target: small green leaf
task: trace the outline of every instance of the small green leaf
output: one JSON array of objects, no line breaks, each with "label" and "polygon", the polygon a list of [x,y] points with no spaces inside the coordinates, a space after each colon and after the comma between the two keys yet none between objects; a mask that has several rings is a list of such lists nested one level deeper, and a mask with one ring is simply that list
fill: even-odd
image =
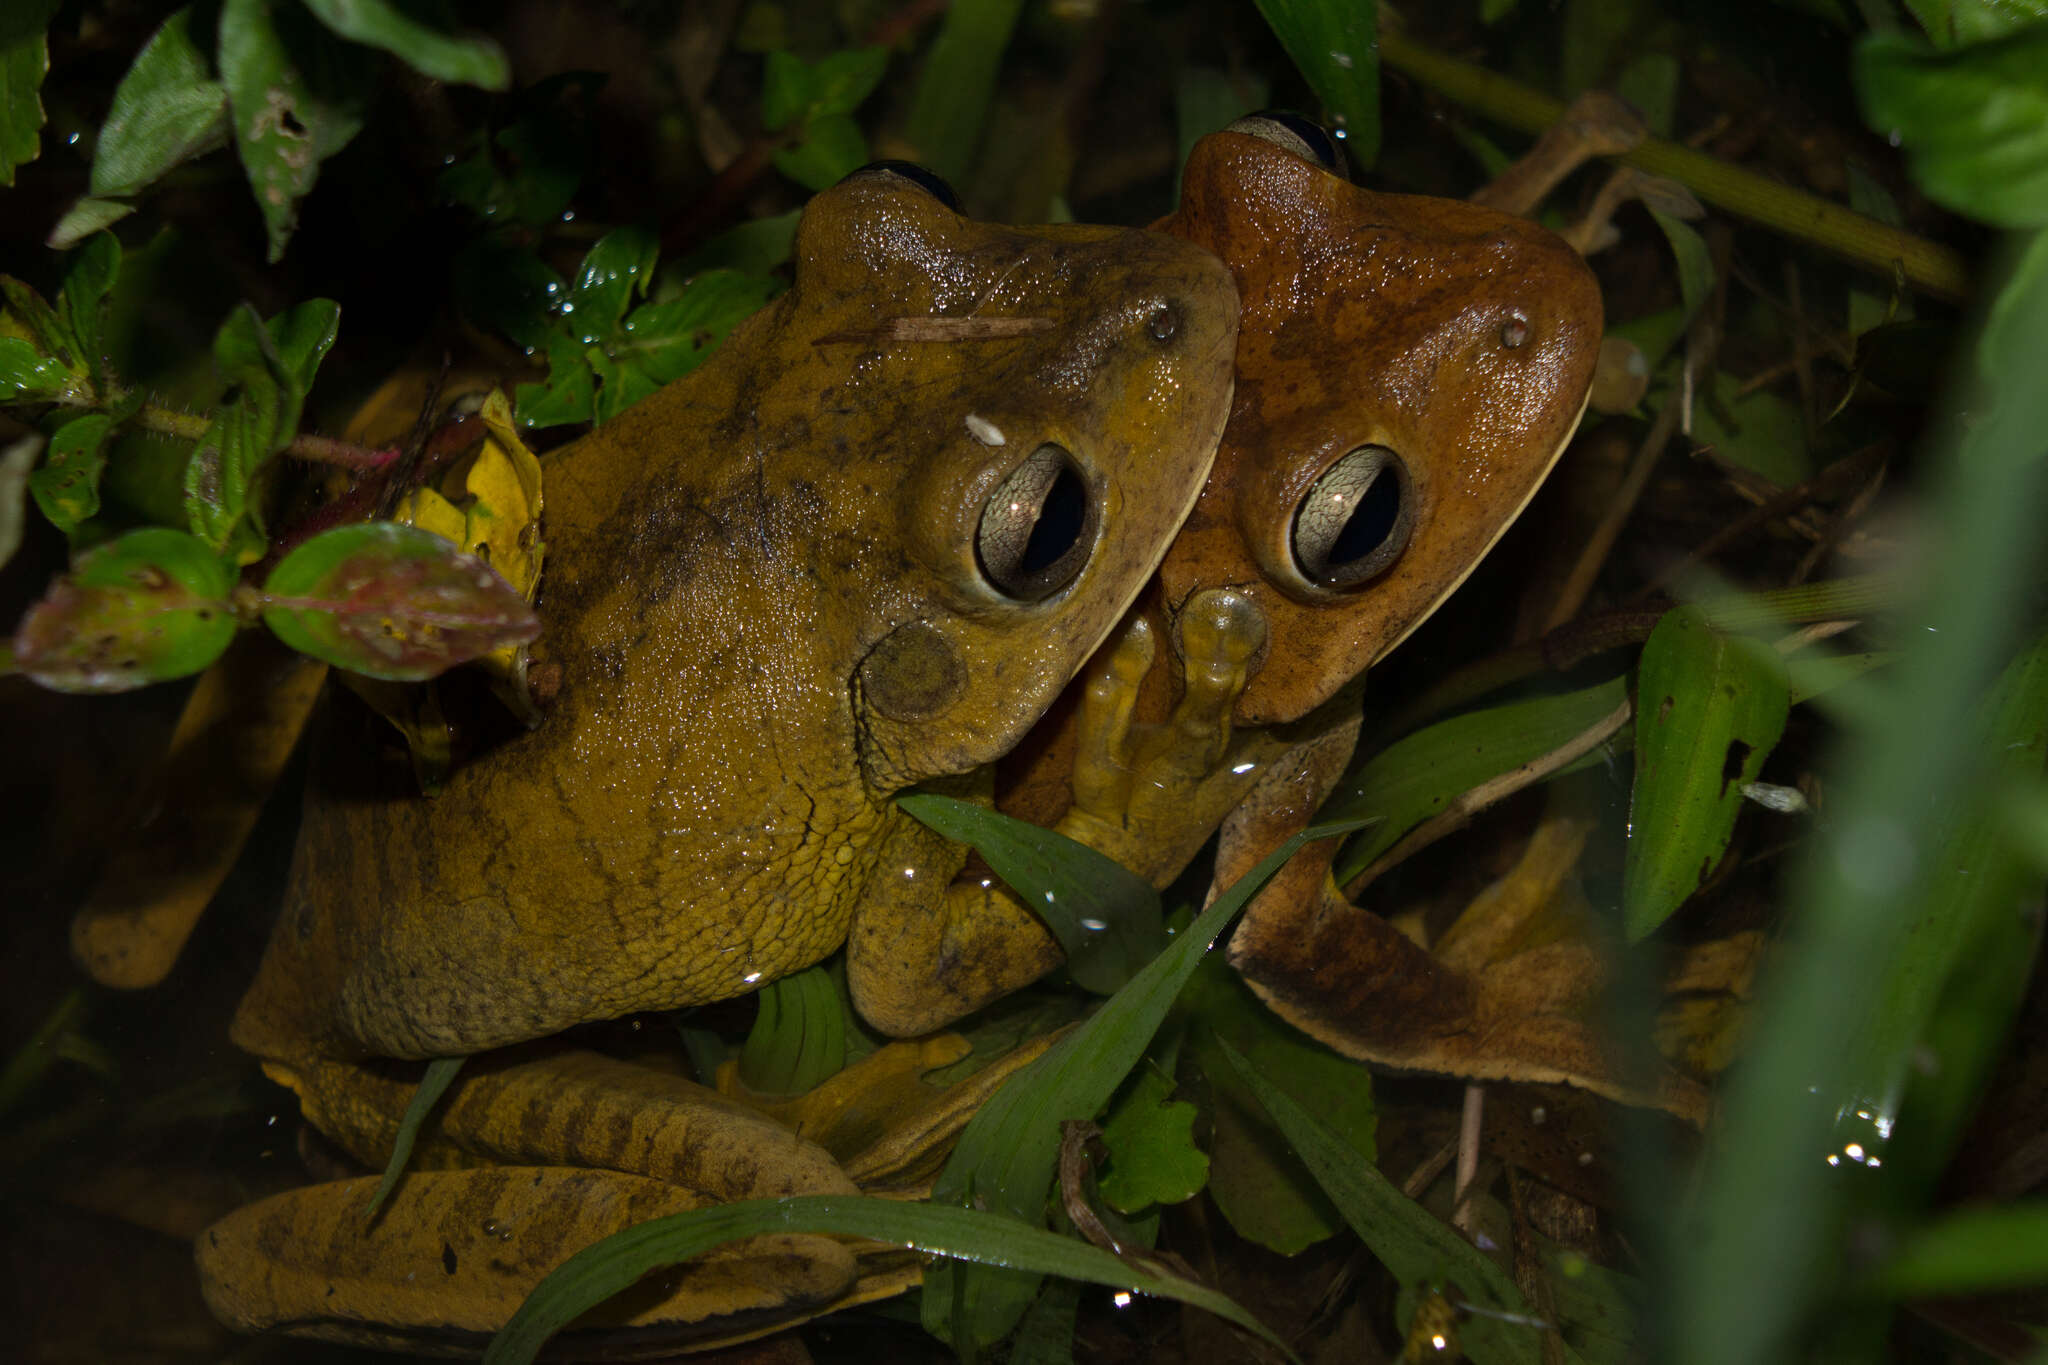
[{"label": "small green leaf", "polygon": [[90,185],[94,199],[134,196],[175,167],[226,144],[230,133],[226,88],[214,78],[192,29],[193,13],[189,6],[172,14],[149,40],[118,84],[95,146]]},{"label": "small green leaf", "polygon": [[520,595],[486,565],[435,534],[395,523],[372,522],[334,528],[305,541],[278,564],[265,583],[264,621],[290,647],[345,669],[395,681],[420,681],[509,643],[527,642],[539,635],[540,621]]},{"label": "small green leaf", "polygon": [[814,68],[810,112],[814,114],[849,114],[863,104],[880,83],[887,69],[890,53],[883,47],[864,47],[838,51],[825,56]]},{"label": "small green leaf", "polygon": [[732,270],[711,270],[698,275],[679,296],[638,308],[628,315],[623,325],[624,343],[613,348],[614,358],[641,370],[658,386],[684,376],[710,355],[736,326],[784,291],[782,281],[764,274],[747,274]]},{"label": "small green leaf", "polygon": [[249,513],[248,491],[256,470],[289,440],[297,418],[298,404],[267,331],[252,307],[245,303],[232,311],[216,334],[213,351],[216,370],[230,391],[191,453],[184,475],[185,507],[189,528],[219,550],[226,546]]},{"label": "small green leaf", "polygon": [[2030,227],[2048,224],[2048,25],[2033,25],[2000,39],[1938,53],[1900,32],[1869,34],[1855,50],[1854,69],[1867,123],[1906,151],[1913,176],[1928,196],[1950,209],[2002,227]]},{"label": "small green leaf", "polygon": [[1259,11],[1326,110],[1334,131],[1362,168],[1375,164],[1380,146],[1378,17],[1376,0],[1257,0]]},{"label": "small green leaf", "polygon": [[1352,1160],[1370,1166],[1376,1159],[1377,1112],[1370,1073],[1361,1063],[1340,1056],[1280,1021],[1228,964],[1214,959],[1202,963],[1183,998],[1192,1023],[1188,1052],[1209,1082],[1214,1129],[1210,1152],[1210,1189],[1219,1209],[1241,1235],[1283,1255],[1293,1255],[1339,1231],[1344,1220],[1223,1055],[1224,1045],[1249,1058],[1262,1076],[1297,1100],[1352,1150]]},{"label": "small green leaf", "polygon": [[456,254],[452,266],[454,292],[464,312],[479,324],[499,332],[533,353],[549,348],[551,341],[564,335],[556,330],[555,303],[568,290],[568,283],[530,250],[512,245],[504,235],[494,234],[473,241]]},{"label": "small green leaf", "polygon": [[236,631],[236,618],[226,599],[233,584],[232,574],[203,542],[182,532],[154,527],[132,532],[81,555],[22,621],[14,637],[15,667],[45,687],[71,692],[116,692],[185,676],[206,668],[227,646]]},{"label": "small green leaf", "polygon": [[1152,1067],[1142,1068],[1112,1106],[1102,1128],[1102,1140],[1109,1153],[1109,1167],[1098,1183],[1099,1194],[1111,1205],[1125,1214],[1136,1214],[1156,1205],[1184,1202],[1202,1189],[1208,1177],[1209,1159],[1193,1141],[1193,1124],[1197,1112],[1193,1104],[1169,1099],[1175,1087],[1171,1077]]},{"label": "small green leaf", "polygon": [[1742,394],[1740,380],[1718,368],[1707,386],[1713,398],[1695,406],[1694,437],[1729,462],[1756,473],[1783,488],[1798,484],[1814,474],[1813,462],[1798,403],[1766,388]]},{"label": "small green leaf", "polygon": [[340,313],[340,305],[330,300],[314,298],[293,306],[267,322],[265,328],[284,382],[294,395],[292,425],[296,427],[296,408],[302,405],[321,364],[337,336]]},{"label": "small green leaf", "polygon": [[89,197],[77,199],[60,219],[46,240],[46,245],[55,250],[66,250],[95,233],[105,229],[133,213],[136,206],[118,200]]},{"label": "small green leaf", "polygon": [[32,287],[13,277],[0,275],[0,298],[4,298],[7,312],[22,330],[26,330],[38,353],[60,363],[75,375],[83,376],[86,368],[79,360],[76,343],[60,316]]},{"label": "small green leaf", "polygon": [[1910,1236],[1880,1271],[1876,1279],[1886,1293],[1907,1299],[1989,1294],[2048,1284],[2048,1202],[2039,1199],[2002,1207],[1969,1207],[1945,1214]]},{"label": "small green leaf", "polygon": [[457,36],[414,20],[387,0],[305,0],[308,10],[337,35],[390,52],[417,71],[434,79],[497,91],[505,90],[510,82],[509,62],[499,45],[485,36]]},{"label": "small green leaf", "polygon": [[360,129],[375,76],[364,49],[328,40],[302,9],[275,0],[223,0],[218,55],[220,78],[228,93],[232,125],[243,165],[266,225],[271,263],[280,259],[295,227],[299,201],[313,188],[321,163],[348,143]]},{"label": "small green leaf", "polygon": [[529,1365],[549,1338],[593,1307],[638,1282],[652,1270],[688,1259],[730,1240],[767,1234],[814,1233],[866,1238],[937,1255],[1014,1268],[1036,1275],[1050,1274],[1180,1300],[1226,1318],[1269,1343],[1291,1362],[1298,1358],[1254,1316],[1223,1295],[1191,1281],[1144,1270],[1119,1257],[1076,1240],[972,1210],[854,1196],[816,1195],[739,1202],[653,1220],[612,1236],[572,1256],[536,1287],[484,1354],[485,1365]]},{"label": "small green leaf", "polygon": [[1100,852],[1063,835],[962,800],[930,793],[914,792],[897,797],[898,806],[945,837],[974,846],[1000,878],[1046,923],[1066,954],[1069,974],[1086,989],[1105,995],[1121,988],[1166,943],[1159,896],[1150,884]]},{"label": "small green leaf", "polygon": [[[1198,918],[1087,1021],[997,1091],[970,1122],[933,1189],[933,1203],[971,1203],[1020,1222],[1041,1224],[1058,1157],[1061,1120],[1094,1118],[1141,1057],[1190,975],[1239,910],[1306,843],[1354,828],[1354,823],[1320,824],[1293,835],[1208,906]],[[927,1273],[923,1312],[926,1329],[964,1350],[990,1345],[1010,1330],[1036,1291],[1037,1276],[940,1266]]]},{"label": "small green leaf", "polygon": [[764,985],[756,994],[759,1011],[739,1058],[740,1077],[748,1088],[762,1095],[792,1095],[809,1091],[847,1065],[847,1006],[831,972],[823,966],[814,966]]},{"label": "small green leaf", "polygon": [[798,121],[811,105],[816,79],[812,66],[786,49],[767,52],[764,62],[761,117],[764,130],[771,132],[779,131]]},{"label": "small green leaf", "polygon": [[1678,267],[1681,295],[1686,318],[1694,317],[1712,295],[1715,282],[1711,254],[1702,236],[1684,220],[1652,209],[1651,214],[1671,246]]},{"label": "small green leaf", "polygon": [[775,154],[774,163],[779,170],[807,188],[818,192],[834,184],[870,160],[866,138],[852,117],[842,114],[821,114],[809,119],[800,142]]},{"label": "small green leaf", "polygon": [[58,361],[40,353],[32,342],[18,337],[0,337],[0,401],[34,401],[55,397],[70,388],[76,378],[72,371]]},{"label": "small green leaf", "polygon": [[[1224,1055],[1361,1239],[1405,1287],[1443,1279],[1453,1284],[1465,1300],[1479,1307],[1526,1316],[1530,1308],[1512,1279],[1457,1232],[1401,1193],[1372,1163],[1358,1161],[1350,1147],[1318,1121],[1299,1102],[1267,1080],[1254,1065],[1224,1045]],[[1475,1316],[1460,1325],[1461,1344],[1475,1365],[1536,1365],[1545,1358],[1543,1335],[1522,1325]],[[1578,1359],[1568,1349],[1566,1360]]]},{"label": "small green leaf", "polygon": [[59,7],[60,0],[12,0],[7,13],[0,14],[0,187],[12,187],[16,169],[38,156],[44,115],[39,91],[49,66],[46,28]]},{"label": "small green leaf", "polygon": [[2041,0],[1905,0],[1905,6],[1923,26],[1937,47],[1947,47],[2000,37],[2048,18],[2048,4]]},{"label": "small green leaf", "polygon": [[1636,716],[1636,766],[1624,887],[1625,925],[1630,942],[1646,937],[1703,884],[1725,851],[1743,801],[1743,787],[1757,779],[1764,762],[1782,735],[1790,706],[1783,659],[1761,642],[1715,631],[1696,608],[1680,608],[1666,614],[1645,645],[1639,668]]},{"label": "small green leaf", "polygon": [[428,1116],[455,1079],[467,1058],[461,1056],[429,1059],[419,1084],[402,1117],[394,1138],[393,1149],[379,1183],[365,1209],[365,1222],[373,1219],[400,1181],[410,1160],[418,1135]]},{"label": "small green leaf", "polygon": [[29,479],[30,490],[47,519],[68,535],[100,509],[99,478],[105,466],[105,445],[114,424],[112,415],[91,414],[68,421],[52,436],[44,464]]},{"label": "small green leaf", "polygon": [[515,407],[520,424],[531,427],[543,427],[592,421],[595,405],[596,379],[584,347],[568,337],[558,335],[547,343],[545,350],[549,363],[548,377],[544,382],[520,384],[515,391]]},{"label": "small green leaf", "polygon": [[1397,843],[1412,828],[1444,809],[1454,798],[1480,784],[1558,748],[1622,706],[1627,699],[1625,680],[1619,678],[1581,691],[1504,705],[1453,717],[1399,740],[1341,782],[1322,812],[1329,818],[1380,821],[1341,851],[1333,873],[1340,884],[1351,879]]},{"label": "small green leaf", "polygon": [[659,246],[654,236],[644,228],[626,227],[608,233],[590,248],[558,309],[569,333],[585,345],[597,344],[610,336],[621,324],[633,299],[644,293],[651,280]]},{"label": "small green leaf", "polygon": [[121,258],[120,242],[109,232],[92,235],[75,253],[57,301],[56,313],[76,343],[96,389],[105,387],[104,324],[107,297],[117,279]]}]

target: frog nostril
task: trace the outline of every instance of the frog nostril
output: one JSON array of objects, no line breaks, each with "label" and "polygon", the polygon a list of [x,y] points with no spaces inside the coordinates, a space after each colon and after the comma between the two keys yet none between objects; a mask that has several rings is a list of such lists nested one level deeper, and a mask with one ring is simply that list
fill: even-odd
[{"label": "frog nostril", "polygon": [[1086,481],[1065,449],[1045,443],[1003,480],[984,506],[976,536],[976,562],[992,586],[1006,597],[1030,603],[1048,597],[1073,581],[1087,561],[1094,538],[1097,511]]},{"label": "frog nostril", "polygon": [[1313,585],[1326,589],[1351,588],[1376,576],[1392,563],[1405,547],[1411,525],[1405,493],[1405,472],[1397,455],[1383,446],[1364,446],[1347,453],[1317,480],[1297,507],[1290,530],[1293,555],[1298,568]]},{"label": "frog nostril", "polygon": [[1180,309],[1174,304],[1165,304],[1154,311],[1147,320],[1146,331],[1152,339],[1162,344],[1170,342],[1178,335],[1182,320]]},{"label": "frog nostril", "polygon": [[1531,326],[1526,315],[1517,312],[1510,315],[1507,321],[1502,324],[1500,331],[1501,344],[1508,349],[1518,349],[1528,342],[1531,331]]}]

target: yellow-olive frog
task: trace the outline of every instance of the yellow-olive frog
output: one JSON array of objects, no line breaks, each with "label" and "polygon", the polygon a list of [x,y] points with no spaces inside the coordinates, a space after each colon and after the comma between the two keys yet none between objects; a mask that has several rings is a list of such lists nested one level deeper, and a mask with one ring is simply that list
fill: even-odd
[{"label": "yellow-olive frog", "polygon": [[[1236,316],[1233,280],[1209,252],[1158,233],[1093,227],[1007,228],[969,222],[918,175],[881,165],[814,197],[799,226],[791,291],[735,332],[711,361],[548,462],[540,657],[561,675],[542,725],[468,762],[433,800],[378,794],[375,752],[341,752],[316,778],[283,912],[233,1035],[299,1096],[308,1120],[368,1164],[383,1162],[422,1058],[507,1049],[469,1064],[439,1111],[434,1142],[507,1167],[411,1174],[377,1227],[364,1230],[360,1181],[296,1191],[234,1215],[200,1237],[202,1281],[226,1321],[375,1343],[473,1350],[548,1267],[613,1227],[708,1201],[853,1188],[822,1151],[718,1095],[658,1072],[552,1047],[509,1048],[590,1021],[729,998],[822,959],[861,925],[848,967],[857,992],[893,978],[913,983],[935,1026],[969,1007],[946,962],[888,951],[908,937],[887,926],[938,923],[965,853],[897,811],[894,792],[978,770],[1009,749],[1074,676],[1140,591],[1200,489],[1228,410]],[[783,1237],[691,1265],[613,1311],[633,1350],[691,1337],[702,1319],[762,1323],[847,1298],[856,1274],[838,1243]],[[971,914],[947,933],[973,938]]]}]

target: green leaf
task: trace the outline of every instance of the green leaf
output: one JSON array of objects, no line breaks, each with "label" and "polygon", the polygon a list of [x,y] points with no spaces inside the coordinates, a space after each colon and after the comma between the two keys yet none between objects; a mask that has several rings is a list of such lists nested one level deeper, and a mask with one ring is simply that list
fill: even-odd
[{"label": "green leaf", "polygon": [[192,29],[193,13],[189,6],[174,13],[158,28],[118,84],[95,146],[90,185],[93,198],[133,196],[177,166],[226,144],[230,131],[226,88],[214,78]]},{"label": "green leaf", "polygon": [[820,114],[849,114],[863,104],[880,83],[888,67],[889,51],[882,47],[864,47],[838,51],[827,55],[816,66],[813,73],[810,112],[813,116]]},{"label": "green leaf", "polygon": [[665,268],[668,273],[687,279],[722,270],[736,271],[746,275],[765,276],[790,258],[801,209],[787,213],[740,223],[703,243],[689,254]]},{"label": "green leaf", "polygon": [[768,51],[764,60],[761,113],[763,130],[771,132],[779,131],[797,122],[811,105],[817,79],[811,65],[787,50]]},{"label": "green leaf", "polygon": [[1298,1359],[1251,1314],[1220,1293],[1190,1281],[1146,1271],[1110,1253],[1075,1240],[971,1210],[853,1196],[828,1195],[745,1201],[657,1219],[614,1235],[574,1255],[544,1279],[495,1338],[484,1355],[485,1365],[528,1365],[551,1336],[596,1305],[633,1285],[653,1269],[675,1264],[737,1238],[779,1233],[817,1233],[873,1239],[936,1255],[1016,1268],[1037,1275],[1049,1274],[1176,1299],[1224,1317],[1260,1337],[1292,1361]]},{"label": "green leaf", "polygon": [[[1063,1119],[1092,1119],[1104,1107],[1141,1056],[1190,975],[1239,910],[1303,844],[1353,828],[1353,823],[1320,824],[1293,835],[1238,882],[1219,895],[1175,940],[1087,1021],[1009,1081],[983,1107],[967,1127],[933,1190],[934,1203],[972,1204],[1021,1222],[1040,1224],[1056,1167]],[[1015,1323],[1036,1291],[1038,1277],[940,1266],[927,1273],[924,1312],[925,1327],[962,1350],[977,1349],[1000,1339]]]},{"label": "green leaf", "polygon": [[[1348,1144],[1319,1122],[1299,1102],[1266,1079],[1257,1067],[1225,1044],[1222,1051],[1242,1082],[1257,1098],[1359,1237],[1403,1285],[1411,1288],[1440,1279],[1448,1280],[1467,1302],[1495,1311],[1528,1316],[1529,1306],[1509,1276],[1459,1234],[1406,1196],[1369,1162],[1360,1162]],[[1465,1352],[1478,1365],[1538,1365],[1544,1358],[1542,1335],[1526,1326],[1475,1316],[1462,1323],[1459,1334]],[[1576,1354],[1566,1349],[1566,1361],[1577,1361]]]},{"label": "green leaf", "polygon": [[96,389],[104,389],[106,381],[104,329],[106,299],[117,278],[121,259],[119,241],[110,233],[101,232],[88,239],[75,254],[59,295],[56,310],[61,322],[75,341]]},{"label": "green leaf", "polygon": [[1671,246],[1678,268],[1684,312],[1687,319],[1695,317],[1713,293],[1715,280],[1711,254],[1702,236],[1685,221],[1652,209],[1651,214]]},{"label": "green leaf", "polygon": [[68,535],[100,509],[99,478],[105,466],[105,445],[114,425],[114,418],[106,414],[90,414],[69,420],[52,436],[43,466],[30,477],[29,488],[47,519]]},{"label": "green leaf", "polygon": [[87,367],[79,360],[77,344],[63,320],[35,290],[23,282],[0,274],[0,298],[4,298],[7,314],[11,314],[20,329],[28,332],[36,352],[60,363],[75,376],[84,377]]},{"label": "green leaf", "polygon": [[1622,706],[1627,699],[1626,681],[1619,678],[1581,691],[1500,706],[1447,719],[1396,742],[1341,782],[1322,812],[1330,819],[1379,820],[1366,835],[1343,848],[1334,869],[1339,884],[1349,880],[1394,846],[1408,831],[1445,808],[1454,798],[1480,784],[1558,748]]},{"label": "green leaf", "polygon": [[60,219],[45,242],[51,249],[64,250],[134,213],[134,206],[117,200],[88,197],[77,199]]},{"label": "green leaf", "polygon": [[1371,167],[1376,161],[1380,145],[1378,20],[1376,0],[1256,0],[1260,12],[1326,110],[1336,136],[1344,142],[1360,167]]},{"label": "green leaf", "polygon": [[897,797],[898,806],[945,837],[974,846],[1000,878],[1046,923],[1066,954],[1069,974],[1086,989],[1105,995],[1122,987],[1166,943],[1159,896],[1150,884],[1100,852],[1056,832],[948,796],[914,792]]},{"label": "green leaf", "polygon": [[733,270],[709,270],[695,277],[680,296],[640,307],[625,318],[622,343],[612,348],[615,359],[643,370],[657,386],[684,376],[715,351],[732,329],[784,291],[781,280],[762,274],[748,274]]},{"label": "green leaf", "polygon": [[757,1094],[790,1095],[807,1092],[845,1067],[847,1059],[847,1007],[831,972],[822,966],[814,966],[764,985],[756,994],[759,1011],[739,1058],[740,1079]]},{"label": "green leaf", "polygon": [[300,544],[274,568],[264,586],[264,621],[290,647],[345,669],[394,681],[421,681],[507,644],[528,641],[539,635],[540,622],[524,599],[487,565],[431,532],[387,521],[335,527]]},{"label": "green leaf", "polygon": [[2048,225],[2048,25],[2035,25],[2000,39],[1940,53],[1899,32],[1869,34],[1854,52],[1854,71],[1867,123],[1905,149],[1913,177],[1930,198],[1958,212],[2004,227]]},{"label": "green leaf", "polygon": [[520,384],[515,391],[515,407],[520,424],[531,427],[543,427],[592,421],[595,405],[596,379],[584,347],[567,337],[558,336],[547,343],[545,350],[549,363],[548,377],[543,383]]},{"label": "green leaf", "polygon": [[1876,1278],[1883,1291],[1905,1299],[1987,1294],[2048,1284],[2048,1201],[2035,1200],[2009,1206],[1964,1208],[1947,1214],[1914,1234],[1886,1261]]},{"label": "green leaf", "polygon": [[[296,397],[294,408],[302,405],[320,366],[338,334],[340,305],[330,300],[315,298],[297,304],[268,321],[266,331],[285,382]],[[291,425],[296,426],[295,411]]]},{"label": "green leaf", "polygon": [[1022,9],[1023,0],[957,0],[946,9],[939,31],[926,53],[902,133],[917,160],[951,182],[961,183],[972,170],[995,89],[1001,60]]},{"label": "green leaf", "polygon": [[1376,1160],[1377,1111],[1370,1072],[1362,1064],[1338,1055],[1279,1020],[1226,963],[1213,959],[1204,962],[1183,997],[1192,1022],[1188,1052],[1209,1082],[1214,1127],[1210,1153],[1210,1189],[1218,1207],[1239,1234],[1282,1255],[1292,1255],[1336,1233],[1343,1218],[1224,1056],[1224,1047],[1248,1057],[1263,1077],[1298,1101],[1352,1150],[1351,1160],[1371,1166]]},{"label": "green leaf", "polygon": [[2048,4],[2041,0],[1905,0],[1905,6],[1923,26],[1937,47],[1945,47],[1982,41],[2004,36],[2018,29],[2048,19]]},{"label": "green leaf", "polygon": [[363,49],[331,41],[300,9],[278,0],[222,0],[218,57],[221,81],[227,91],[237,148],[266,225],[271,263],[280,259],[295,227],[299,201],[313,188],[322,162],[346,145],[360,129],[375,75]]},{"label": "green leaf", "polygon": [[1632,943],[1649,935],[1703,884],[1723,855],[1744,799],[1743,788],[1756,780],[1765,761],[1783,733],[1790,706],[1785,665],[1777,652],[1757,640],[1716,632],[1695,607],[1667,612],[1646,643],[1639,667],[1636,714],[1636,773],[1631,804],[1623,899],[1626,933]]},{"label": "green leaf", "polygon": [[1709,385],[1713,400],[1695,405],[1694,439],[1714,447],[1716,453],[1732,463],[1752,471],[1784,488],[1809,478],[1815,471],[1798,403],[1766,388],[1739,395],[1741,380],[1725,371],[1716,369]]},{"label": "green leaf", "polygon": [[495,234],[474,240],[456,253],[452,266],[454,292],[464,312],[477,323],[501,333],[532,353],[548,349],[552,342],[565,336],[556,330],[555,303],[568,291],[568,283],[529,249],[515,246],[504,235]]},{"label": "green leaf", "polygon": [[419,1085],[410,1101],[394,1136],[393,1149],[377,1187],[365,1208],[365,1222],[372,1220],[397,1186],[408,1165],[420,1131],[428,1116],[455,1079],[467,1058],[462,1056],[433,1058],[428,1061]]},{"label": "green leaf", "polygon": [[293,391],[267,331],[252,307],[244,304],[233,310],[217,332],[214,345],[215,368],[229,391],[191,453],[183,477],[188,527],[218,550],[228,545],[249,513],[248,491],[255,472],[293,435],[301,396]]},{"label": "green leaf", "polygon": [[77,378],[70,369],[58,361],[40,353],[34,343],[18,337],[0,337],[0,401],[36,401],[64,394]]},{"label": "green leaf", "polygon": [[82,554],[23,619],[14,636],[15,667],[43,686],[67,692],[114,692],[185,676],[206,668],[229,644],[238,624],[227,599],[233,576],[204,543],[182,532],[153,527],[129,533]]},{"label": "green leaf", "polygon": [[577,274],[557,308],[569,334],[585,345],[599,344],[617,331],[633,298],[645,292],[651,280],[659,246],[652,234],[642,227],[626,227],[607,233],[586,253]]},{"label": "green leaf", "polygon": [[44,115],[39,91],[49,66],[46,28],[59,7],[60,0],[12,0],[7,12],[0,14],[0,187],[12,187],[16,169],[38,156]]},{"label": "green leaf", "polygon": [[1113,1105],[1102,1127],[1102,1140],[1109,1153],[1108,1169],[1098,1183],[1098,1192],[1114,1209],[1133,1215],[1156,1205],[1181,1203],[1200,1191],[1208,1179],[1209,1159],[1193,1141],[1194,1104],[1169,1099],[1175,1087],[1171,1077],[1154,1067],[1141,1068]]},{"label": "green leaf", "polygon": [[870,160],[866,137],[852,117],[842,114],[821,114],[809,120],[800,141],[793,146],[775,153],[774,163],[778,169],[807,188],[818,192],[834,184]]},{"label": "green leaf", "polygon": [[483,36],[460,36],[417,22],[388,0],[304,0],[309,11],[325,26],[342,37],[388,51],[419,72],[438,80],[503,92],[510,84],[510,66],[504,53],[497,43]]}]

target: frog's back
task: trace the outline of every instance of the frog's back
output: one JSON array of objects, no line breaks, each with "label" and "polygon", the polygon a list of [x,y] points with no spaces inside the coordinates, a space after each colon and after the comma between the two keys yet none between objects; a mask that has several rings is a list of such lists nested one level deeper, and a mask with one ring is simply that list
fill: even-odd
[{"label": "frog's back", "polygon": [[[1234,297],[1220,266],[1168,239],[1068,230],[1052,235],[985,228],[886,197],[874,231],[876,187],[850,184],[815,200],[800,241],[797,287],[740,329],[706,365],[547,463],[547,567],[536,656],[562,678],[542,725],[463,764],[435,799],[370,794],[360,770],[392,767],[367,716],[315,780],[283,917],[236,1029],[238,1042],[264,1054],[440,1056],[536,1037],[591,1019],[728,997],[815,961],[843,942],[852,907],[878,879],[905,822],[888,800],[900,786],[992,760],[1050,700],[1136,591],[1198,487],[1227,403]],[[1040,602],[1011,602],[948,578],[977,568],[977,519],[1017,462],[1045,445],[1067,452],[1104,506],[1158,511],[1132,535],[1105,525],[1072,581]],[[902,337],[901,321],[964,316],[1011,321],[944,345]],[[1147,321],[1170,309],[1179,334],[1148,340]],[[1108,271],[1114,287],[1083,294],[1072,283]]]}]

